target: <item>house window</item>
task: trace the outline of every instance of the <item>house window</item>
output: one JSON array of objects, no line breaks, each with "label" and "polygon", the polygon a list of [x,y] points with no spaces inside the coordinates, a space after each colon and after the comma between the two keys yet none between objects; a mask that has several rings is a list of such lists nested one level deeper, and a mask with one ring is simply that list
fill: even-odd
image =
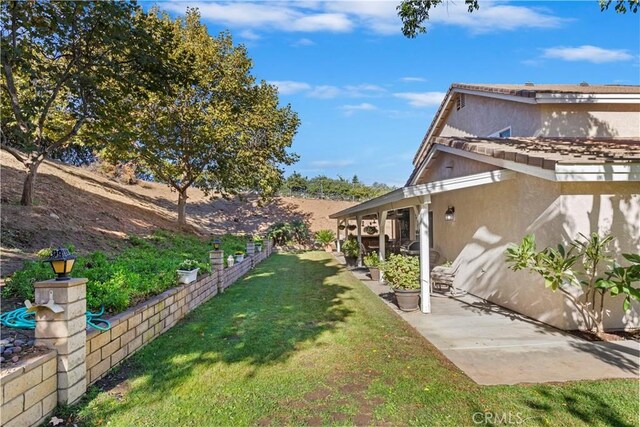
[{"label": "house window", "polygon": [[456,109],[459,110],[465,106],[465,94],[459,94],[456,101]]},{"label": "house window", "polygon": [[510,138],[511,136],[511,128],[510,126],[506,128],[505,128],[490,135],[488,136],[491,138]]}]

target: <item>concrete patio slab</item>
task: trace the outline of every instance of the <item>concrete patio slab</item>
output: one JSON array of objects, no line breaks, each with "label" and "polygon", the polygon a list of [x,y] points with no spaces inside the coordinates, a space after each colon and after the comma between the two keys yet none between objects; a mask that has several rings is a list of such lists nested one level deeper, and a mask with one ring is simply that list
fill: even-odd
[{"label": "concrete patio slab", "polygon": [[419,312],[402,312],[396,306],[392,291],[385,285],[372,281],[363,269],[353,269],[352,273],[376,294],[381,296],[386,303],[425,338],[435,346],[462,371],[479,384],[486,385],[572,381],[612,378],[640,378],[640,342],[632,340],[613,342],[590,342],[521,315],[471,295],[459,297],[432,296],[432,314],[423,314]]}]

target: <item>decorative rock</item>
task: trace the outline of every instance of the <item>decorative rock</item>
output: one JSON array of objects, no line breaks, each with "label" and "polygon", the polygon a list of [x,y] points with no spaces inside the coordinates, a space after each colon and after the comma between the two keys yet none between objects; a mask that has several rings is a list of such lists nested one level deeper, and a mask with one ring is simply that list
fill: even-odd
[{"label": "decorative rock", "polygon": [[6,349],[3,353],[4,356],[9,356],[13,353],[12,349]]},{"label": "decorative rock", "polygon": [[16,346],[12,348],[13,353],[20,353],[22,351],[22,347],[18,346]]},{"label": "decorative rock", "polygon": [[19,361],[19,357],[17,356],[13,356],[15,357],[12,357],[11,361],[14,363],[18,362]]},{"label": "decorative rock", "polygon": [[56,219],[60,219],[60,218],[57,214],[53,213],[50,213],[49,217],[50,216],[52,218]]},{"label": "decorative rock", "polygon": [[0,356],[0,363],[4,363],[5,362],[5,358]]},{"label": "decorative rock", "polygon": [[26,343],[22,340],[15,340],[13,344],[15,346],[22,346]]},{"label": "decorative rock", "polygon": [[15,339],[12,337],[11,337],[7,338],[7,339],[9,343],[13,343]]},{"label": "decorative rock", "polygon": [[1,339],[0,342],[0,346],[6,346],[10,343],[8,339]]},{"label": "decorative rock", "polygon": [[27,341],[27,346],[33,346],[34,344],[34,340],[31,340]]}]

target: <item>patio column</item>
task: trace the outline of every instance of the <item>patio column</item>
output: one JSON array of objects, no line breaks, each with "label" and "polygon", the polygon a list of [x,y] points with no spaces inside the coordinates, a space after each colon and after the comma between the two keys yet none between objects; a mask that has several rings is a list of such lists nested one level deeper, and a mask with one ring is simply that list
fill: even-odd
[{"label": "patio column", "polygon": [[362,267],[363,265],[362,261],[363,255],[361,250],[362,246],[362,216],[358,215],[356,218],[357,224],[357,240],[359,248],[359,252],[358,261],[357,263],[358,267]]},{"label": "patio column", "polygon": [[430,256],[429,229],[430,227],[428,214],[429,210],[430,198],[425,197],[420,205],[418,221],[419,222],[420,244],[420,273],[421,295],[421,311],[424,313],[431,313],[430,290],[430,264],[429,260]]},{"label": "patio column", "polygon": [[337,228],[336,237],[337,235],[336,244],[336,250],[337,252],[341,252],[340,235],[340,225],[342,222],[342,220],[337,220]]},{"label": "patio column", "polygon": [[386,247],[385,245],[386,243],[385,237],[386,227],[387,211],[381,211],[377,213],[379,228],[379,258],[381,261],[385,261]]}]

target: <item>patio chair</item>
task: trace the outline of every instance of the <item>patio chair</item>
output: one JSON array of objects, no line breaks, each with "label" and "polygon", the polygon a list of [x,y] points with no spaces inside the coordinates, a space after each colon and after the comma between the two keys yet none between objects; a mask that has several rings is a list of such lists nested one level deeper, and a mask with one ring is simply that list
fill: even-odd
[{"label": "patio chair", "polygon": [[437,266],[432,268],[430,276],[430,287],[433,293],[434,288],[441,290],[443,287],[450,290],[453,289],[453,283],[458,269],[461,263],[458,261],[459,257],[458,256],[451,266]]}]

